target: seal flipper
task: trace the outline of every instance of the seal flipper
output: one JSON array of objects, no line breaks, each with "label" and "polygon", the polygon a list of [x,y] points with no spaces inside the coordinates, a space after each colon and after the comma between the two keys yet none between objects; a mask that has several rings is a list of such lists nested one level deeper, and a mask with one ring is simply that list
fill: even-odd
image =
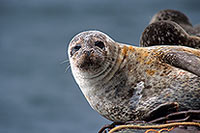
[{"label": "seal flipper", "polygon": [[164,103],[158,106],[148,113],[147,114],[145,120],[145,121],[149,122],[153,122],[153,121],[163,117],[170,114],[178,111],[179,105],[177,102],[173,102],[171,103]]},{"label": "seal flipper", "polygon": [[172,51],[170,52],[169,52],[163,56],[162,60],[166,63],[171,65],[182,69],[190,72],[200,77],[200,57],[195,55],[194,54],[183,51]]}]

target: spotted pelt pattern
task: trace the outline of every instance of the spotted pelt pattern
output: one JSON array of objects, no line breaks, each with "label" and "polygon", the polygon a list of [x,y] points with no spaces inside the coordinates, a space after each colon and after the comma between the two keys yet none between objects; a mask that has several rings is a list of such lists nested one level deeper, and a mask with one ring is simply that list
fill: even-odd
[{"label": "spotted pelt pattern", "polygon": [[140,46],[147,47],[145,46],[165,45],[177,45],[186,46],[199,49],[200,47],[200,26],[198,25],[193,27],[189,19],[186,15],[179,11],[168,9],[164,10],[162,10],[155,14],[152,18],[149,25],[146,27],[142,34],[140,38]]},{"label": "spotted pelt pattern", "polygon": [[179,11],[170,9],[164,9],[166,10],[162,10],[156,13],[152,18],[150,22],[150,24],[155,23],[153,22],[166,21],[171,21],[176,23],[182,27],[188,34],[194,35],[198,35],[200,32],[199,26],[198,25],[194,26],[192,24],[187,16],[183,13]]},{"label": "spotted pelt pattern", "polygon": [[199,49],[200,47],[200,37],[196,36],[190,35],[179,25],[174,22],[168,21],[157,21],[159,22],[155,22],[147,26],[141,36],[140,41],[140,46],[144,47],[148,46],[163,45],[175,45],[186,46]]}]

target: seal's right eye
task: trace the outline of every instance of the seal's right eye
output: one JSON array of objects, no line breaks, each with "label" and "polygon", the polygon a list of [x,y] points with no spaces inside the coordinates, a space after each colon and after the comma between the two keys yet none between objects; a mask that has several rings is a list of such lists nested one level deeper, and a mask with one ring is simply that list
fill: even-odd
[{"label": "seal's right eye", "polygon": [[70,53],[72,57],[74,54],[75,53],[81,48],[81,44],[78,44],[72,48]]}]

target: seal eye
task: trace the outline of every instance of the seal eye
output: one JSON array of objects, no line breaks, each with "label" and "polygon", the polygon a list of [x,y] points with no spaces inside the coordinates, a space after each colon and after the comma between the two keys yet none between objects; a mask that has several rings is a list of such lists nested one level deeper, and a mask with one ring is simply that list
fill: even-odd
[{"label": "seal eye", "polygon": [[71,52],[70,53],[72,57],[74,54],[75,53],[81,48],[81,44],[77,44],[76,46],[72,48]]},{"label": "seal eye", "polygon": [[100,47],[98,48],[104,49],[105,47],[104,43],[101,41],[96,41],[95,44],[95,46]]}]

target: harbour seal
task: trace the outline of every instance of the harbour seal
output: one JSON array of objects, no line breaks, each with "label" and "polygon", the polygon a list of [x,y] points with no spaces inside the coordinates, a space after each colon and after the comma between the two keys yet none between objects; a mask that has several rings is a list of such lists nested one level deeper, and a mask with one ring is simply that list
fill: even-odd
[{"label": "harbour seal", "polygon": [[198,50],[182,46],[164,46],[142,47],[137,47],[116,42],[107,35],[99,31],[86,31],[80,33],[73,38],[70,42],[68,50],[68,54],[73,75],[82,92],[93,109],[106,118],[114,122],[125,122],[135,120],[147,120],[152,113],[155,114],[154,110],[160,107],[159,114],[164,115],[170,111],[170,108],[162,108],[171,105],[171,110],[172,112],[177,106],[179,111],[193,109],[200,109],[200,69],[199,71],[200,63],[200,50]]},{"label": "harbour seal", "polygon": [[166,21],[171,21],[176,23],[182,27],[188,34],[195,35],[200,34],[200,30],[198,25],[193,27],[193,26],[188,17],[183,13],[179,11],[170,9],[164,9],[166,10],[162,10],[156,13],[152,18],[150,22],[150,24],[155,23],[153,22]]},{"label": "harbour seal", "polygon": [[159,21],[152,23],[146,27],[142,34],[140,38],[140,46],[144,47],[148,46],[161,45],[179,45],[186,46],[198,49],[200,48],[200,37],[195,35],[191,35],[186,32],[181,26],[176,23],[172,21]]}]

